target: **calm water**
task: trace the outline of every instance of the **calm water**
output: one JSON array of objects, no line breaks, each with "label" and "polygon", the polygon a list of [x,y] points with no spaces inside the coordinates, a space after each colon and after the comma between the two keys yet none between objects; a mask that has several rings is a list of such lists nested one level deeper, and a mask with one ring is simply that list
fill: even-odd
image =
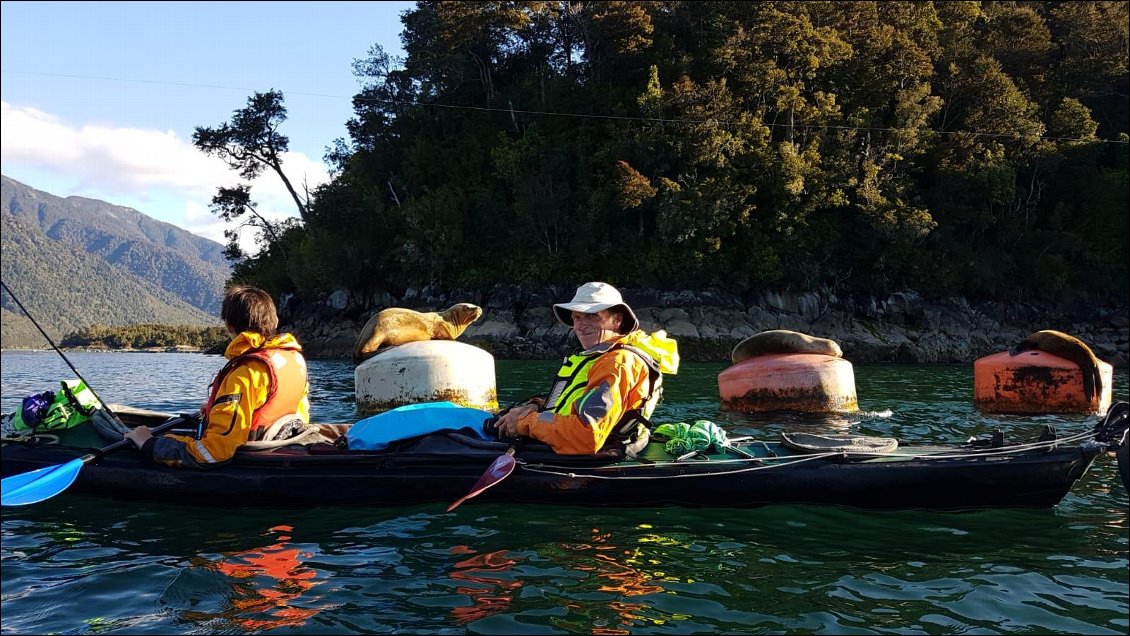
[{"label": "calm water", "polygon": [[[1125,634],[1130,626],[1127,499],[1111,455],[1096,464],[1055,510],[881,513],[817,506],[777,506],[758,509],[626,509],[468,504],[449,514],[439,505],[396,508],[213,509],[167,504],[142,504],[63,495],[34,506],[2,509],[2,633],[483,633],[487,634],[890,633],[915,634],[990,633]],[[715,377],[724,364],[691,363],[670,381],[656,421],[714,420],[735,434],[775,434],[780,430],[834,431],[894,436],[909,441],[957,441],[997,429],[1028,438],[1049,422],[1064,431],[1092,426],[1093,416],[983,417],[972,409],[972,366],[856,366],[860,414],[848,417],[757,417],[719,412]],[[176,412],[197,406],[220,358],[193,354],[75,353],[67,355],[105,400]],[[29,393],[56,388],[71,372],[55,352],[3,352],[0,408],[8,413]],[[354,420],[352,365],[344,361],[311,361],[314,417],[321,422]],[[503,403],[540,391],[555,363],[498,361],[498,389]],[[1125,370],[1116,373],[1115,400],[1128,399]]]}]

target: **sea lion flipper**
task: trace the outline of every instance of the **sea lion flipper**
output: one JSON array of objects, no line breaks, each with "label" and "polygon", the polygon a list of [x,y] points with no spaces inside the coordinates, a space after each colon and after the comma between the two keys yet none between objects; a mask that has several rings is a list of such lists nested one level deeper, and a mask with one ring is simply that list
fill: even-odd
[{"label": "sea lion flipper", "polygon": [[379,312],[370,317],[359,333],[355,342],[352,358],[354,364],[358,364],[368,358],[372,356],[383,342],[383,338],[374,332],[379,321]]},{"label": "sea lion flipper", "polygon": [[755,334],[744,339],[734,346],[731,353],[731,360],[734,365],[755,356],[756,352],[751,354],[749,344],[751,340],[757,337]]},{"label": "sea lion flipper", "polygon": [[1084,392],[1084,397],[1088,402],[1092,401],[1093,397],[1096,393],[1096,384],[1097,376],[1087,369],[1081,369]]},{"label": "sea lion flipper", "polygon": [[1103,389],[1102,374],[1096,359],[1096,363],[1090,368],[1081,368],[1083,379],[1084,391],[1085,397],[1088,402],[1092,401],[1093,397],[1097,395],[1101,398]]}]

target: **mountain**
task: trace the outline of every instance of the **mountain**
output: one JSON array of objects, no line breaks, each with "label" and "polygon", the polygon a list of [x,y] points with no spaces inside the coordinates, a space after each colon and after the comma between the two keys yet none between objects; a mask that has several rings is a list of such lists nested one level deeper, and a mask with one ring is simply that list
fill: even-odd
[{"label": "mountain", "polygon": [[[2,280],[56,343],[62,335],[93,324],[122,325],[145,323],[210,326],[219,324],[219,307],[231,267],[223,256],[223,245],[147,216],[133,209],[83,197],[62,198],[32,188],[5,176],[0,176],[0,253],[2,257]],[[46,342],[7,293],[0,295],[0,347],[46,347]]]}]

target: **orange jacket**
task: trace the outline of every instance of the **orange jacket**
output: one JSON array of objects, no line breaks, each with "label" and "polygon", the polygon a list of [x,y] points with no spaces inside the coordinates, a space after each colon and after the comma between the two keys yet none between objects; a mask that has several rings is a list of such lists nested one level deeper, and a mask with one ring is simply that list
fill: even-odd
[{"label": "orange jacket", "polygon": [[[593,362],[583,394],[572,405],[568,414],[560,415],[547,411],[528,413],[517,421],[519,435],[527,435],[548,444],[559,454],[592,454],[600,451],[609,436],[626,412],[643,406],[650,393],[648,365],[638,354],[619,348],[606,352]],[[612,343],[623,341],[624,337]]]},{"label": "orange jacket", "polygon": [[294,414],[309,422],[308,386],[306,364],[299,344],[291,334],[282,334],[268,338],[255,332],[242,332],[234,338],[225,351],[225,357],[231,360],[217,375],[213,382],[209,399],[202,410],[206,428],[200,440],[190,436],[168,435],[159,438],[152,451],[155,460],[170,465],[213,465],[229,460],[239,446],[262,435],[263,431],[281,416]]}]

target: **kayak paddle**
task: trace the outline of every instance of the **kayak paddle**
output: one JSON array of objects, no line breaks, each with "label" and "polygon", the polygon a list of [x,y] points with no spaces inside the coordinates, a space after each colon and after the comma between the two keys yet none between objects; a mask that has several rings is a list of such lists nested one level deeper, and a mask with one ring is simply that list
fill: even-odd
[{"label": "kayak paddle", "polygon": [[449,506],[446,511],[450,512],[466,501],[480,494],[487,489],[499,483],[512,473],[516,464],[514,457],[515,453],[519,450],[522,444],[522,438],[517,438],[509,447],[504,454],[494,460],[468,493]]},{"label": "kayak paddle", "polygon": [[[16,506],[34,504],[58,495],[69,487],[75,480],[85,464],[133,444],[130,439],[123,439],[106,447],[70,461],[64,464],[50,466],[3,478],[0,482],[0,506]],[[157,435],[184,423],[190,418],[178,415],[151,429],[152,434]]]}]

